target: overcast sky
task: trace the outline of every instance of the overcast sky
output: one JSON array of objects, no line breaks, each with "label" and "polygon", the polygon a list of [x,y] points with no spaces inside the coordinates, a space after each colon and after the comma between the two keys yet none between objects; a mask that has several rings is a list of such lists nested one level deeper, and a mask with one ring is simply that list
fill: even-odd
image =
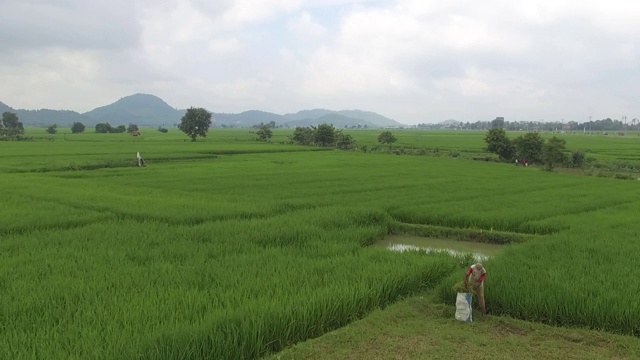
[{"label": "overcast sky", "polygon": [[452,118],[462,121],[490,120],[501,115],[507,120],[583,120],[605,118],[640,117],[640,4],[633,0],[457,0],[453,1],[407,0],[69,0],[0,0],[0,101],[15,108],[36,109],[45,108],[87,111],[135,93],[155,94],[175,108],[204,107],[214,112],[238,112],[256,109],[282,114],[313,108],[370,110],[406,124],[441,121]]}]

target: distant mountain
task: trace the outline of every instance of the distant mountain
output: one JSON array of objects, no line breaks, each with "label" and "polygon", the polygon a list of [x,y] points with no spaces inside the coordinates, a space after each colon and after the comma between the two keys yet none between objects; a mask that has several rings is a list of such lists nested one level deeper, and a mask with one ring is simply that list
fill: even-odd
[{"label": "distant mountain", "polygon": [[400,127],[405,125],[393,120],[385,117],[381,115],[374,112],[365,111],[357,110],[344,110],[342,111],[338,111],[339,114],[349,117],[366,121],[368,121],[381,127]]},{"label": "distant mountain", "polygon": [[310,110],[303,110],[298,112],[294,114],[285,114],[284,117],[289,120],[293,121],[309,119],[317,119],[328,114],[335,113],[335,111],[324,109],[314,109]]},{"label": "distant mountain", "polygon": [[3,113],[8,111],[12,112],[15,110],[10,107],[2,102],[0,102],[0,116]]},{"label": "distant mountain", "polygon": [[351,118],[340,114],[336,112],[332,112],[314,119],[305,119],[289,121],[285,124],[290,127],[300,127],[317,126],[324,123],[333,124],[335,128],[339,129],[346,127],[355,127],[359,126],[369,128],[378,128],[382,126],[368,121]]},{"label": "distant mountain", "polygon": [[[321,118],[330,119],[327,115],[334,114],[342,116],[337,118],[344,123],[339,127],[343,127],[346,123],[347,126],[367,125],[369,127],[400,127],[404,125],[394,120],[385,117],[376,113],[372,112],[357,110],[349,110],[335,111],[324,109],[314,109],[312,110],[304,110],[294,114],[287,114],[283,116],[290,120],[289,125],[295,124],[300,121],[305,120],[301,123],[310,123],[309,120],[317,120]],[[295,125],[298,126],[309,126],[307,125]],[[343,118],[352,119],[348,121]],[[338,126],[335,122],[333,126]]]},{"label": "distant mountain", "polygon": [[100,107],[85,113],[83,115],[90,119],[86,125],[94,125],[98,123],[109,123],[112,125],[117,125],[133,123],[139,126],[149,126],[153,127],[161,125],[170,126],[175,123],[179,123],[186,110],[179,110],[173,108],[157,96],[146,94],[135,94],[123,98],[109,105]]},{"label": "distant mountain", "polygon": [[54,124],[61,126],[70,126],[75,122],[80,122],[86,125],[90,119],[77,112],[69,110],[52,110],[48,109],[32,110],[26,110],[21,109],[14,111],[24,125],[29,126],[46,126]]},{"label": "distant mountain", "polygon": [[0,101],[0,114],[1,114],[7,111],[15,113],[24,126],[46,126],[54,124],[57,124],[61,126],[70,126],[74,122],[86,122],[87,118],[74,111],[66,110],[52,110],[46,109],[34,110],[14,109]]},{"label": "distant mountain", "polygon": [[459,121],[453,119],[449,119],[444,121],[438,123],[438,124],[445,125],[458,125],[462,123],[463,122]]},{"label": "distant mountain", "polygon": [[250,111],[246,111],[238,114],[218,113],[212,113],[212,120],[215,126],[219,126],[236,127],[240,128],[245,127],[251,127],[254,125],[262,123],[267,124],[273,120],[276,124],[283,124],[283,116],[277,114],[255,110]]},{"label": "distant mountain", "polygon": [[[93,127],[98,123],[109,123],[114,126],[132,123],[142,127],[155,127],[160,126],[171,127],[179,122],[187,110],[175,109],[158,97],[150,94],[136,94],[119,99],[113,103],[81,114],[70,110],[15,110],[0,101],[0,113],[7,111],[15,112],[25,126],[47,126],[55,123],[61,126],[70,126],[74,122],[80,122],[89,127]],[[228,113],[212,113],[213,126],[222,127],[248,128],[261,123],[267,124],[274,121],[277,126],[289,127],[318,125],[324,123],[333,124],[336,128],[353,127],[381,128],[403,126],[399,123],[376,113],[358,110],[351,110],[335,111],[324,109],[301,110],[294,114],[281,115],[257,110],[246,111],[238,114]]]}]

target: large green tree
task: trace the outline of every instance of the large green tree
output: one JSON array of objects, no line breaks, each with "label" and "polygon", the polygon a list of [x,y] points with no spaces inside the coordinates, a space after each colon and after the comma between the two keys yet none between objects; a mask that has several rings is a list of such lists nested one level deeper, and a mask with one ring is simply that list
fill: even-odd
[{"label": "large green tree", "polygon": [[547,140],[543,147],[542,159],[544,163],[546,168],[550,170],[559,165],[563,165],[568,162],[568,158],[564,151],[565,151],[566,147],[566,140],[557,138],[555,136]]},{"label": "large green tree", "polygon": [[80,133],[84,132],[85,128],[85,125],[80,122],[74,122],[71,128],[72,133],[77,134],[75,133]]},{"label": "large green tree", "polygon": [[8,140],[20,140],[20,138],[24,133],[24,129],[23,125],[19,120],[18,116],[14,113],[10,112],[4,112],[2,115],[2,119],[0,122],[0,138]]},{"label": "large green tree", "polygon": [[314,137],[315,143],[323,147],[331,146],[335,143],[336,135],[336,130],[334,126],[329,124],[323,123],[316,128],[314,132]]},{"label": "large green tree", "polygon": [[187,135],[195,142],[198,136],[206,137],[208,130],[211,125],[212,114],[203,108],[196,108],[190,107],[182,118],[178,128]]},{"label": "large green tree", "polygon": [[516,154],[519,159],[526,159],[527,163],[531,164],[538,163],[542,162],[542,156],[544,141],[538,133],[533,132],[529,132],[516,138],[514,142],[516,149]]},{"label": "large green tree", "polygon": [[314,130],[308,127],[296,127],[293,133],[290,137],[293,141],[301,145],[311,145],[314,140]]},{"label": "large green tree", "polygon": [[397,141],[397,138],[389,131],[383,131],[378,137],[378,141],[382,144],[389,144],[390,150],[391,148],[393,143]]},{"label": "large green tree", "polygon": [[354,138],[349,134],[345,134],[341,131],[337,131],[337,137],[336,144],[338,148],[345,150],[352,149],[355,145],[356,143]]},{"label": "large green tree", "polygon": [[125,133],[127,129],[125,125],[118,125],[118,126],[112,129],[111,132],[114,133]]},{"label": "large green tree", "polygon": [[486,144],[485,151],[496,154],[504,161],[510,161],[514,157],[515,153],[515,148],[513,142],[508,138],[504,129],[500,128],[493,128],[488,131],[484,139]]},{"label": "large green tree", "polygon": [[272,131],[269,124],[265,124],[256,132],[259,141],[268,141],[272,136]]},{"label": "large green tree", "polygon": [[139,131],[139,127],[136,124],[130,123],[126,130],[128,132],[126,133],[131,133]]},{"label": "large green tree", "polygon": [[95,132],[98,133],[109,133],[113,132],[113,127],[108,123],[97,123],[95,127]]},{"label": "large green tree", "polygon": [[52,124],[54,125],[49,126],[46,131],[48,132],[46,133],[52,134],[56,134],[57,132],[57,124]]}]

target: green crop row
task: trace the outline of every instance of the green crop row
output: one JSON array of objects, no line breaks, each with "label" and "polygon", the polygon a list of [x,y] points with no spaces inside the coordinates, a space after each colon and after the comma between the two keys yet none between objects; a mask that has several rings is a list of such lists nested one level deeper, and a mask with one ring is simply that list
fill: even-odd
[{"label": "green crop row", "polygon": [[[24,235],[3,237],[0,247],[0,274],[2,327],[0,331],[0,358],[32,358],[36,353],[51,358],[85,358],[99,359],[124,358],[167,359],[196,357],[238,359],[259,357],[287,345],[343,325],[420,288],[434,285],[457,265],[446,256],[403,255],[402,259],[381,249],[361,250],[362,239],[383,236],[385,216],[364,212],[345,213],[335,209],[301,211],[296,217],[278,216],[268,219],[229,220],[190,226],[171,226],[161,222],[107,221],[74,229],[51,231],[35,231]],[[334,214],[341,214],[342,224],[332,219]],[[355,221],[360,227],[348,227]]]}]

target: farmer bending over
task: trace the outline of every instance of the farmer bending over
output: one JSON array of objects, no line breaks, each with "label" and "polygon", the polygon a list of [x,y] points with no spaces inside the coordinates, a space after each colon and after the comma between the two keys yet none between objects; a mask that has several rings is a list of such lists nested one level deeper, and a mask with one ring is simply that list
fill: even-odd
[{"label": "farmer bending over", "polygon": [[486,315],[486,306],[484,296],[484,291],[483,286],[486,276],[486,270],[480,262],[476,264],[471,266],[466,273],[464,279],[465,285],[468,289],[470,285],[474,287],[483,315]]}]

